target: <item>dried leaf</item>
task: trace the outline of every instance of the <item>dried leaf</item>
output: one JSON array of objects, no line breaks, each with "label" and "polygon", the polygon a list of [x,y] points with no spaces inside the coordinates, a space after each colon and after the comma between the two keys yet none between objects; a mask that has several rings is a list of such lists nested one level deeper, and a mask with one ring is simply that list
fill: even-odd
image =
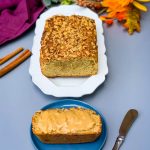
[{"label": "dried leaf", "polygon": [[144,5],[136,1],[134,1],[133,4],[135,7],[142,11],[146,11],[145,12],[147,11],[147,7]]},{"label": "dried leaf", "polygon": [[70,5],[74,3],[74,1],[72,0],[61,0],[61,4],[64,5]]},{"label": "dried leaf", "polygon": [[136,31],[140,32],[140,11],[137,9],[133,7],[131,7],[131,10],[130,8],[126,17],[125,22],[123,25],[124,27],[128,29],[128,33],[131,34],[133,34],[134,31]]}]

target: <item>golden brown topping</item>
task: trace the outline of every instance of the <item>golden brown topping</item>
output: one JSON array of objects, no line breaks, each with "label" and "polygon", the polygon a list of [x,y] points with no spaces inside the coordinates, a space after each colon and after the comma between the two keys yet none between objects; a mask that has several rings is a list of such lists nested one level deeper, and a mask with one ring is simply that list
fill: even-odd
[{"label": "golden brown topping", "polygon": [[97,48],[96,41],[97,43],[96,36],[96,29],[95,22],[94,20],[87,17],[74,15],[72,16],[55,16],[46,20],[45,28],[43,34],[41,44],[41,57],[45,59],[46,60],[59,60],[71,58],[82,57],[88,56],[95,57],[97,52]]}]

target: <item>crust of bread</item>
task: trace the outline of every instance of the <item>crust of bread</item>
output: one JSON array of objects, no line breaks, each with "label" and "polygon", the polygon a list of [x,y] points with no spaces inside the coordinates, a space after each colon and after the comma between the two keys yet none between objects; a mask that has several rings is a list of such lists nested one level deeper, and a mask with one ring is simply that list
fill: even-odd
[{"label": "crust of bread", "polygon": [[83,143],[92,142],[96,140],[99,136],[100,135],[98,131],[97,135],[96,133],[92,134],[93,133],[89,134],[91,133],[87,134],[76,135],[74,134],[70,135],[56,134],[51,135],[49,134],[37,135],[38,139],[44,143],[49,144],[64,144],[79,143]]}]

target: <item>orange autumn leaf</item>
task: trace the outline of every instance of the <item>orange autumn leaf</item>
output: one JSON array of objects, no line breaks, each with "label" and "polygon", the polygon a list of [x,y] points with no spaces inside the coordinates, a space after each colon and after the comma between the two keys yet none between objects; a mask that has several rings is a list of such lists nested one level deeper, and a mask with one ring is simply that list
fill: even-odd
[{"label": "orange autumn leaf", "polygon": [[126,13],[128,10],[128,5],[134,1],[132,0],[104,0],[101,2],[102,6],[107,8],[107,11],[106,12],[108,13],[108,17],[111,18],[116,18],[119,12],[120,13]]},{"label": "orange autumn leaf", "polygon": [[137,8],[133,7],[132,2],[133,4],[134,0],[103,0],[101,5],[107,9],[106,12],[108,13],[104,16],[102,16],[100,17],[102,21],[103,21],[109,25],[111,25],[113,22],[113,20],[117,20],[121,23],[122,23],[125,28],[127,29],[129,34],[131,34],[135,31],[140,31],[140,12]]},{"label": "orange autumn leaf", "polygon": [[112,25],[113,23],[113,19],[109,19],[105,16],[100,16],[100,19],[106,23],[108,25]]},{"label": "orange autumn leaf", "polygon": [[105,23],[108,25],[112,25],[113,24],[113,20],[112,19],[109,19],[105,20]]},{"label": "orange autumn leaf", "polygon": [[123,11],[125,12],[121,12],[116,14],[116,19],[117,17],[118,21],[120,21],[124,20],[127,16],[127,11]]}]

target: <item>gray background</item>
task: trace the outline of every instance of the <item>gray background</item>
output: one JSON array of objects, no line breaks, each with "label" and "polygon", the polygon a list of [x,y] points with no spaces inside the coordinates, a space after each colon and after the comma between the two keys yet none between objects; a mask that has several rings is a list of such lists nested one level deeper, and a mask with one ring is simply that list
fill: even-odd
[{"label": "gray background", "polygon": [[[118,23],[109,28],[104,24],[104,32],[107,51],[109,73],[105,82],[91,95],[80,98],[80,100],[88,103],[93,106],[104,115],[108,126],[108,138],[104,150],[111,150],[118,134],[118,130],[121,122],[126,112],[131,108],[136,108],[139,112],[139,116],[129,133],[121,149],[122,150],[150,150],[150,116],[150,66],[150,12],[142,14],[141,27],[141,33],[136,33],[132,36],[128,35]],[[29,127],[30,129],[31,118],[34,112],[38,110],[42,107],[57,100],[55,97],[45,95],[32,83],[31,78],[28,72],[29,66],[29,58],[28,60],[11,72],[0,79],[0,150],[34,150],[30,136]],[[22,47],[31,49],[34,35],[34,27],[24,34],[24,35],[13,41],[0,47],[0,58],[18,47]]]}]

